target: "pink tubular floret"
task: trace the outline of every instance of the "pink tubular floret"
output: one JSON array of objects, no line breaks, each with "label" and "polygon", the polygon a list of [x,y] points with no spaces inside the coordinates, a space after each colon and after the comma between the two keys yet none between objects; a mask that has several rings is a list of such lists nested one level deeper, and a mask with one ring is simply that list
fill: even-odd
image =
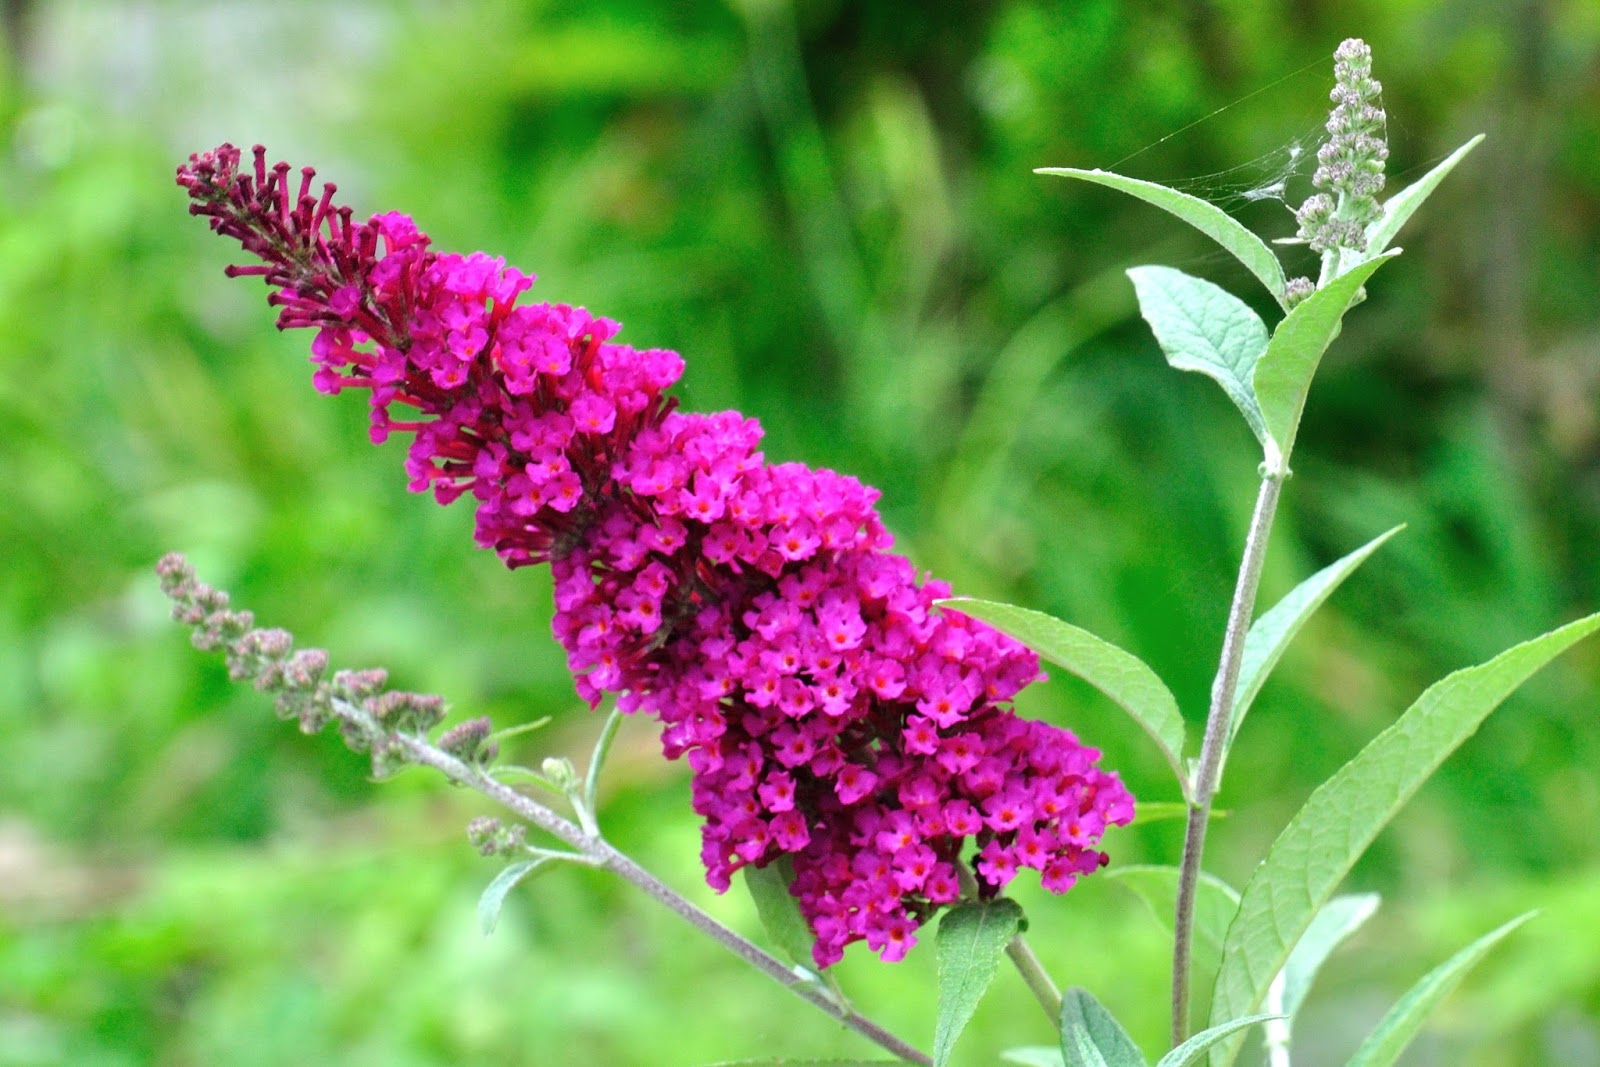
[{"label": "pink tubular floret", "polygon": [[534,280],[494,257],[435,253],[409,217],[392,212],[356,225],[327,188],[314,196],[308,167],[291,195],[287,166],[268,169],[257,147],[252,175],[239,173],[240,152],[226,144],[178,169],[194,211],[264,264],[235,271],[265,276],[283,327],[311,327],[318,390],[370,389],[373,440],[410,432],[409,485],[445,503],[470,495],[476,503],[476,539],[513,567],[549,562],[555,575],[555,635],[566,652],[580,695],[593,706],[608,692],[625,712],[648,711],[661,722],[664,754],[689,761],[708,883],[722,891],[739,868],[789,858],[796,874],[791,888],[815,934],[814,960],[826,967],[859,939],[891,961],[907,953],[923,920],[960,897],[962,864],[993,894],[1023,868],[1037,870],[1046,888],[1060,893],[1107,861],[1095,847],[1106,826],[1130,821],[1134,802],[1115,774],[1097,767],[1099,754],[1062,729],[1015,716],[1008,702],[1041,673],[1028,649],[971,618],[933,608],[949,590],[896,555],[874,507],[878,492],[836,472],[764,461],[759,424],[736,413],[682,414],[664,393],[685,369],[678,354],[615,343],[618,324],[566,305],[516,303]]}]

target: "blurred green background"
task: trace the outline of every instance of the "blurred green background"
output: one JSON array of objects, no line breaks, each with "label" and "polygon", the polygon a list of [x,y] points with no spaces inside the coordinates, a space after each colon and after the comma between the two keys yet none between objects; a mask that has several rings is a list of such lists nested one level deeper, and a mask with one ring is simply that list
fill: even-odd
[{"label": "blurred green background", "polygon": [[[231,250],[188,216],[171,172],[186,154],[229,140],[319,168],[359,211],[408,210],[444,249],[489,249],[542,276],[534,296],[586,305],[626,323],[625,340],[683,351],[687,408],[737,407],[765,422],[769,457],[843,469],[877,485],[905,551],[967,592],[1029,603],[1084,625],[1148,658],[1197,720],[1204,705],[1255,479],[1252,438],[1211,382],[1168,371],[1134,311],[1126,266],[1167,262],[1254,295],[1249,277],[1174,221],[1112,192],[1032,175],[1036,165],[1114,166],[1211,197],[1271,238],[1294,228],[1273,184],[1302,200],[1340,38],[1370,40],[1390,117],[1392,190],[1480,130],[1490,135],[1400,238],[1408,254],[1380,277],[1323,366],[1266,572],[1265,600],[1392,524],[1410,524],[1313,620],[1269,686],[1231,764],[1209,866],[1239,884],[1307,793],[1435,678],[1600,604],[1600,5],[1585,0],[1272,2],[716,2],[7,0],[0,122],[0,1042],[1,1064],[689,1065],[766,1053],[819,1057],[872,1051],[624,887],[584,871],[556,871],[515,894],[494,937],[479,934],[473,903],[496,867],[467,848],[461,827],[485,806],[418,772],[379,787],[333,737],[301,738],[167,623],[150,567],[176,548],[267,622],[503,724],[555,716],[513,754],[583,753],[598,724],[576,701],[548,629],[548,580],[471,549],[469,513],[405,493],[401,444],[370,448],[361,401],[312,393],[303,337],[276,335],[258,283],[222,277]],[[1465,746],[1381,838],[1350,884],[1386,894],[1385,910],[1326,970],[1299,1027],[1305,1065],[1338,1064],[1402,988],[1461,945],[1526,907],[1544,912],[1477,971],[1405,1062],[1478,1066],[1600,1063],[1600,646],[1590,643],[1545,672]],[[1164,1034],[1165,948],[1160,925],[1123,889],[1094,879],[1059,902],[1024,889],[1037,947],[1060,982],[1089,986],[1154,1050]],[[728,921],[755,932],[751,907],[700,883],[685,768],[660,761],[648,722],[627,723],[601,812],[617,843]],[[1072,727],[1103,749],[1142,799],[1174,800],[1160,756],[1087,687],[1061,679],[1027,693],[1025,711]],[[932,1037],[933,954],[926,944],[897,967],[853,950],[840,975],[865,1010],[925,1047]],[[1003,973],[960,1050],[966,1065],[1051,1035],[1014,974]],[[1174,861],[1180,827],[1157,822],[1111,838],[1115,863]]]}]

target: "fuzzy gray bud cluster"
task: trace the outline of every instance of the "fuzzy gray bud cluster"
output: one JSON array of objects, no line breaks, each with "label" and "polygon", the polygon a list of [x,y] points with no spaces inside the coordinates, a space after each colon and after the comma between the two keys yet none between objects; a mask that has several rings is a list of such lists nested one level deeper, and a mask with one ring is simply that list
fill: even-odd
[{"label": "fuzzy gray bud cluster", "polygon": [[1384,167],[1388,154],[1385,113],[1379,102],[1383,86],[1371,76],[1372,60],[1370,48],[1360,39],[1347,39],[1335,51],[1335,86],[1330,95],[1334,105],[1326,124],[1328,139],[1318,151],[1318,167],[1312,179],[1319,192],[1307,199],[1296,214],[1300,237],[1319,253],[1338,249],[1364,254],[1367,246],[1366,228],[1382,214],[1377,198],[1385,183]]},{"label": "fuzzy gray bud cluster", "polygon": [[[443,697],[387,689],[387,672],[381,669],[341,670],[326,678],[329,656],[323,649],[295,649],[293,635],[282,629],[255,628],[252,613],[230,609],[228,594],[197,580],[193,567],[176,552],[163,558],[157,566],[163,592],[173,601],[172,617],[192,627],[192,643],[201,650],[223,652],[232,681],[251,681],[258,690],[272,694],[279,718],[295,720],[306,734],[320,731],[334,717],[337,703],[359,708],[377,723],[377,729],[361,728],[349,718],[340,716],[342,738],[351,749],[371,755],[375,776],[388,777],[409,762],[404,748],[393,740],[396,734],[424,737],[444,719],[446,712]],[[486,763],[493,759],[495,746],[486,743],[490,731],[487,719],[477,719],[459,725],[443,735],[446,750],[468,762]]]}]

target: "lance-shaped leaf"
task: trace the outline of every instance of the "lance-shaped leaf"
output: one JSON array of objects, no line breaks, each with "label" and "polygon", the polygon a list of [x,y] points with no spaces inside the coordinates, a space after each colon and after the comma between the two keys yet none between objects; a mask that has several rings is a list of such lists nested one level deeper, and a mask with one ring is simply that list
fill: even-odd
[{"label": "lance-shaped leaf", "polygon": [[1056,168],[1037,168],[1036,173],[1073,178],[1109,187],[1136,197],[1168,212],[1208,236],[1236,258],[1260,280],[1279,303],[1283,305],[1286,283],[1281,265],[1268,245],[1226,212],[1209,202],[1155,183],[1127,177],[1098,169]]},{"label": "lance-shaped leaf", "polygon": [[1020,1046],[1002,1051],[1000,1057],[1002,1062],[1021,1065],[1019,1067],[1065,1067],[1063,1056],[1059,1046]]},{"label": "lance-shaped leaf", "polygon": [[1480,938],[1425,976],[1394,1005],[1360,1047],[1349,1062],[1348,1067],[1390,1067],[1420,1030],[1427,1016],[1456,987],[1469,971],[1501,940],[1533,916],[1531,912],[1514,919]]},{"label": "lance-shaped leaf", "polygon": [[[1509,694],[1559,654],[1600,628],[1600,613],[1576,621],[1510,649],[1486,663],[1454,673],[1429,688],[1409,709],[1318,789],[1277,838],[1245,888],[1224,945],[1224,957],[1213,995],[1211,1020],[1226,1021],[1255,1011],[1264,1003],[1270,985],[1318,911],[1380,831],[1441,764]],[[1211,1050],[1211,1067],[1224,1067],[1237,1057],[1238,1039],[1229,1038]]]},{"label": "lance-shaped leaf", "polygon": [[1288,1050],[1291,1045],[1293,1023],[1320,968],[1333,951],[1375,913],[1380,903],[1379,894],[1352,894],[1335,897],[1322,907],[1294,948],[1283,968],[1269,990],[1266,1007],[1280,1016],[1265,1026],[1266,1045],[1270,1049]]},{"label": "lance-shaped leaf", "polygon": [[1001,955],[1020,927],[1023,917],[1021,906],[1004,898],[987,903],[969,903],[958,906],[947,912],[939,923],[936,936],[939,974],[939,997],[933,1057],[935,1067],[944,1067],[948,1062],[954,1046],[996,973]]},{"label": "lance-shaped leaf", "polygon": [[481,927],[485,936],[492,934],[498,922],[506,897],[515,886],[549,862],[551,857],[542,856],[537,858],[513,863],[504,868],[483,891],[478,902],[478,913]]},{"label": "lance-shaped leaf", "polygon": [[1127,271],[1134,285],[1143,318],[1147,321],[1170,365],[1177,369],[1201,373],[1217,381],[1244,417],[1264,449],[1268,447],[1269,434],[1252,387],[1254,367],[1268,346],[1268,329],[1259,316],[1242,301],[1217,285],[1166,266],[1141,266]]},{"label": "lance-shaped leaf", "polygon": [[1322,605],[1348,576],[1389,539],[1405,527],[1401,525],[1393,528],[1306,579],[1252,624],[1245,639],[1234,703],[1231,712],[1226,744],[1230,747],[1250,706],[1287,647],[1313,613]]},{"label": "lance-shaped leaf", "polygon": [[1121,706],[1154,740],[1175,772],[1185,797],[1188,793],[1188,781],[1182,765],[1184,723],[1175,698],[1154,671],[1140,659],[1089,632],[1044,613],[999,602],[967,598],[938,600],[940,606],[956,610],[988,623],[1028,646],[1041,656],[1083,678]]},{"label": "lance-shaped leaf", "polygon": [[1063,997],[1060,1019],[1062,1053],[1067,1067],[1148,1067],[1148,1061],[1123,1028],[1099,1001],[1083,988],[1071,988]]},{"label": "lance-shaped leaf", "polygon": [[1280,474],[1286,472],[1309,388],[1323,353],[1337,334],[1343,316],[1368,278],[1388,259],[1399,254],[1397,250],[1356,266],[1301,301],[1276,327],[1266,349],[1254,367],[1253,390],[1271,439],[1275,442],[1281,455],[1268,457],[1268,466]]},{"label": "lance-shaped leaf", "polygon": [[1372,256],[1381,255],[1407,220],[1460,161],[1485,138],[1481,133],[1469,140],[1420,179],[1385,202],[1381,216],[1366,227],[1367,255]]},{"label": "lance-shaped leaf", "polygon": [[1258,1023],[1270,1022],[1280,1017],[1270,1014],[1258,1014],[1234,1020],[1224,1024],[1212,1027],[1194,1035],[1162,1057],[1155,1067],[1190,1067],[1214,1044],[1228,1036]]}]

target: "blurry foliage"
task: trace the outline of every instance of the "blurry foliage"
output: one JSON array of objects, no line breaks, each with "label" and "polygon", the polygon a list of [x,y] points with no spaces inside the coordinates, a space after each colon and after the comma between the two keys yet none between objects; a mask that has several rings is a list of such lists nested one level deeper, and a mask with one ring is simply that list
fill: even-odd
[{"label": "blurry foliage", "polygon": [[[1234,284],[1240,273],[1148,207],[1030,174],[1037,165],[1087,165],[1188,184],[1275,237],[1293,230],[1281,203],[1242,196],[1281,176],[1303,198],[1333,45],[1353,32],[1373,43],[1391,117],[1393,188],[1476,131],[1491,139],[1438,195],[1329,358],[1307,417],[1265,597],[1397,521],[1411,524],[1309,626],[1266,691],[1236,756],[1213,851],[1217,872],[1240,881],[1303,795],[1434,678],[1600,603],[1600,13],[1582,0],[1501,7],[1451,0],[1322,5],[1001,1],[967,4],[478,0],[256,3],[10,2],[0,135],[0,470],[0,1065],[236,1062],[688,1064],[746,1054],[860,1051],[650,905],[591,873],[561,871],[518,893],[493,940],[477,935],[471,900],[490,872],[458,835],[473,807],[419,774],[376,790],[337,744],[305,741],[225,680],[166,623],[149,567],[175,547],[273,623],[505,724],[555,713],[559,746],[579,750],[592,731],[548,636],[548,580],[470,549],[470,515],[405,493],[398,444],[368,448],[360,404],[316,398],[306,385],[305,338],[275,336],[258,286],[221,277],[227,250],[187,217],[169,176],[180,157],[226,139],[320,166],[359,210],[409,210],[444,249],[485,247],[541,274],[536,296],[582,303],[627,323],[626,338],[687,355],[686,407],[738,407],[768,427],[767,455],[845,469],[885,489],[884,510],[907,552],[969,592],[1033,604],[1122,642],[1157,666],[1194,718],[1203,707],[1253,483],[1251,443],[1212,388],[1168,371],[1135,317],[1123,267],[1158,259]],[[1452,760],[1355,875],[1391,903],[1311,1000],[1328,1060],[1351,1047],[1398,989],[1460,943],[1529,906],[1546,913],[1467,985],[1419,1064],[1600,1064],[1600,843],[1600,654],[1584,649],[1536,683]],[[1122,890],[1092,881],[1057,905],[1024,890],[1039,948],[1059,978],[1089,986],[1150,1045],[1162,1031],[1165,977],[1160,930]],[[623,846],[752,930],[749,906],[700,887],[685,779],[638,722],[626,731],[603,815]],[[1161,758],[1088,689],[1064,678],[1026,694],[1024,710],[1077,728],[1149,799],[1163,799]],[[864,1007],[916,1041],[931,1034],[932,958],[922,949],[900,968],[852,957],[841,970]],[[970,1031],[969,1063],[1046,1035],[1011,975]],[[1112,842],[1116,862],[1171,861],[1178,824],[1151,824]]]}]

